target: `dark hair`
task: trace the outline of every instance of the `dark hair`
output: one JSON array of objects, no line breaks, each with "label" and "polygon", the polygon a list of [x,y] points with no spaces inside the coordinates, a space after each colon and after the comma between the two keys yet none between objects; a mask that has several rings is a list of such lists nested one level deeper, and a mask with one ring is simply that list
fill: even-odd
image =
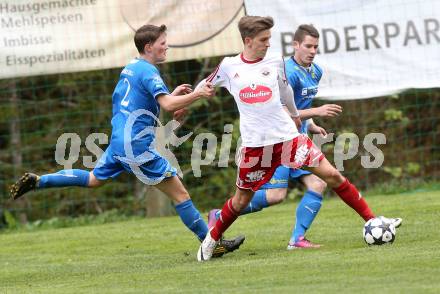
[{"label": "dark hair", "polygon": [[154,43],[160,36],[162,33],[166,32],[167,28],[165,25],[158,26],[152,25],[144,25],[137,30],[136,30],[134,38],[134,42],[139,53],[144,53],[144,49],[145,45]]},{"label": "dark hair", "polygon": [[262,31],[267,30],[272,28],[274,24],[273,18],[272,17],[250,16],[245,16],[240,19],[238,26],[243,41],[244,41],[246,37],[254,38],[256,35]]},{"label": "dark hair", "polygon": [[301,24],[295,32],[294,37],[294,41],[296,41],[300,43],[304,40],[305,36],[311,36],[315,38],[319,38],[319,33],[317,29],[312,25],[306,24]]}]

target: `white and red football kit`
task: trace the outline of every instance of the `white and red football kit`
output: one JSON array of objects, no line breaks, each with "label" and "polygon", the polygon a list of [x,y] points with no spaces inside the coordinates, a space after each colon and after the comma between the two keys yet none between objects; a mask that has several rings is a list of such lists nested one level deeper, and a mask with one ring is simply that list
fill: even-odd
[{"label": "white and red football kit", "polygon": [[324,157],[307,136],[300,135],[293,120],[284,109],[281,97],[291,95],[283,98],[290,100],[294,108],[292,91],[286,80],[284,70],[284,62],[281,56],[267,55],[265,58],[253,61],[247,61],[241,54],[233,57],[226,57],[206,80],[212,83],[216,87],[225,87],[235,99],[240,115],[240,129],[242,145],[237,163],[239,168],[237,180],[237,187],[244,189],[250,189],[256,191],[271,178],[277,167],[281,164],[294,168],[298,168],[304,165],[317,164]]},{"label": "white and red football kit", "polygon": [[[324,156],[321,152],[306,135],[300,135],[294,122],[283,108],[283,103],[287,106],[290,112],[298,114],[297,110],[293,103],[293,95],[292,90],[286,81],[284,73],[284,63],[281,57],[267,56],[263,59],[252,62],[246,61],[241,54],[235,57],[225,58],[218,67],[206,80],[212,82],[215,86],[226,87],[234,97],[240,113],[240,130],[242,138],[242,147],[237,155],[238,173],[236,184],[238,188],[256,191],[272,177],[277,167],[282,164],[292,168],[298,168],[302,166],[318,166]],[[340,186],[333,189],[340,197],[362,217],[367,220],[374,216],[367,203],[360,195],[357,189],[346,179]],[[219,240],[223,234],[241,213],[233,208],[233,198],[229,198],[222,207],[220,217],[210,232],[210,237],[214,240]],[[203,248],[204,241],[199,250]]]}]

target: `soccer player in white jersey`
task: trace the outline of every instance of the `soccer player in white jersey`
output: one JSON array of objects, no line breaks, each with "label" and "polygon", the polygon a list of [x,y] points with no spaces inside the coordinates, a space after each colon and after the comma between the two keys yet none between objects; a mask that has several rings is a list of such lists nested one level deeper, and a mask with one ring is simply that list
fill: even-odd
[{"label": "soccer player in white jersey", "polygon": [[270,45],[271,31],[273,21],[272,17],[246,16],[239,21],[238,27],[244,44],[243,52],[234,57],[225,58],[213,73],[205,80],[200,83],[197,87],[203,86],[207,82],[212,82],[214,86],[226,88],[234,98],[240,113],[240,129],[242,140],[242,146],[238,159],[238,171],[235,194],[222,207],[220,217],[207,235],[198,250],[196,258],[200,261],[209,260],[215,247],[223,234],[238,217],[240,213],[250,202],[255,192],[271,178],[278,166],[283,165],[296,169],[301,167],[305,168],[322,179],[351,207],[365,219],[375,218],[373,213],[354,185],[349,182],[337,169],[332,166],[321,152],[311,141],[307,136],[298,132],[300,125],[299,113],[294,103],[292,89],[288,84],[284,71],[284,63],[281,56],[265,55]]},{"label": "soccer player in white jersey", "polygon": [[[312,25],[300,25],[294,34],[294,43],[295,53],[285,62],[286,77],[293,90],[295,103],[303,123],[299,133],[305,134],[309,133],[326,135],[325,129],[316,125],[311,117],[332,117],[338,115],[343,109],[337,104],[326,104],[319,107],[311,108],[312,101],[318,91],[318,85],[322,75],[322,70],[313,60],[317,52],[319,33]],[[306,190],[296,210],[296,222],[286,249],[307,248],[319,248],[320,244],[315,244],[304,237],[306,233],[320,210],[326,183],[318,177],[310,172],[302,169],[293,169],[281,165],[276,170],[271,179],[256,192],[248,206],[240,212],[240,215],[257,212],[282,202],[286,197],[289,180],[303,184]],[[220,216],[220,209],[212,209],[208,215],[208,226],[211,227]]]},{"label": "soccer player in white jersey", "polygon": [[[56,173],[39,176],[28,172],[11,187],[11,198],[16,199],[33,189],[44,189],[58,187],[76,186],[94,188],[104,185],[108,180],[115,178],[123,172],[135,174],[144,184],[153,185],[163,192],[173,201],[177,213],[186,227],[202,242],[208,232],[207,225],[194,205],[187,191],[176,174],[176,169],[155,149],[155,137],[154,128],[161,108],[169,112],[177,111],[204,97],[212,97],[214,91],[210,82],[194,91],[186,84],[178,86],[171,94],[161,78],[157,65],[165,61],[168,47],[166,36],[166,26],[144,25],[135,32],[134,41],[140,55],[128,63],[121,73],[112,98],[113,103],[112,132],[110,143],[97,165],[92,171],[78,169],[62,170]],[[222,240],[221,244],[216,249],[216,257],[239,248],[245,237],[240,236],[232,240]]]}]

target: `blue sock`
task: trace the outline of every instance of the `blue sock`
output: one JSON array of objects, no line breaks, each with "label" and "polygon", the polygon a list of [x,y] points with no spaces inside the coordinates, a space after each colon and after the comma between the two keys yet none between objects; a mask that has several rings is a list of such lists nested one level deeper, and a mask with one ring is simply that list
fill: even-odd
[{"label": "blue sock", "polygon": [[74,169],[70,170],[62,170],[56,173],[43,175],[40,178],[37,189],[44,188],[59,187],[76,186],[80,186],[87,187],[89,180],[89,171],[82,170],[78,169]]},{"label": "blue sock", "polygon": [[176,211],[185,225],[189,229],[197,236],[200,241],[204,240],[208,232],[208,228],[206,223],[201,216],[199,211],[195,207],[191,199],[185,201],[176,205],[175,206]]},{"label": "blue sock", "polygon": [[295,227],[292,233],[291,240],[297,242],[299,237],[305,235],[305,233],[312,223],[319,211],[321,207],[322,199],[322,195],[311,190],[307,190],[299,204],[296,211],[296,222]]},{"label": "blue sock", "polygon": [[240,215],[242,215],[259,211],[269,206],[266,196],[266,191],[265,189],[261,189],[254,193],[254,195],[251,201],[246,208],[243,209],[240,213]]}]

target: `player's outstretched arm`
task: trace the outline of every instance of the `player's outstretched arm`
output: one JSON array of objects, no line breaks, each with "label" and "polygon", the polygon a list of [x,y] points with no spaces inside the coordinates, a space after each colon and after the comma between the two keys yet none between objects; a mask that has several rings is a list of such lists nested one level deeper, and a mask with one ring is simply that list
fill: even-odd
[{"label": "player's outstretched arm", "polygon": [[215,90],[215,88],[220,87],[222,86],[220,84],[217,80],[214,84],[214,82],[208,82],[206,78],[205,78],[196,85],[195,90],[199,89],[204,86],[208,83],[214,88],[214,92]]},{"label": "player's outstretched arm", "polygon": [[190,84],[181,84],[175,88],[171,94],[171,95],[176,96],[181,95],[188,94],[192,92],[192,89]]},{"label": "player's outstretched arm", "polygon": [[337,116],[342,112],[342,108],[340,105],[334,104],[326,104],[319,107],[315,107],[307,109],[301,110],[299,110],[299,115],[300,113],[301,120],[306,120],[315,117],[333,117]]},{"label": "player's outstretched arm", "polygon": [[197,100],[203,97],[207,97],[208,98],[213,96],[215,92],[214,88],[210,82],[206,82],[202,87],[195,89],[192,93],[177,96],[166,94],[158,95],[157,100],[160,105],[165,111],[172,112],[183,108],[191,104]]}]

